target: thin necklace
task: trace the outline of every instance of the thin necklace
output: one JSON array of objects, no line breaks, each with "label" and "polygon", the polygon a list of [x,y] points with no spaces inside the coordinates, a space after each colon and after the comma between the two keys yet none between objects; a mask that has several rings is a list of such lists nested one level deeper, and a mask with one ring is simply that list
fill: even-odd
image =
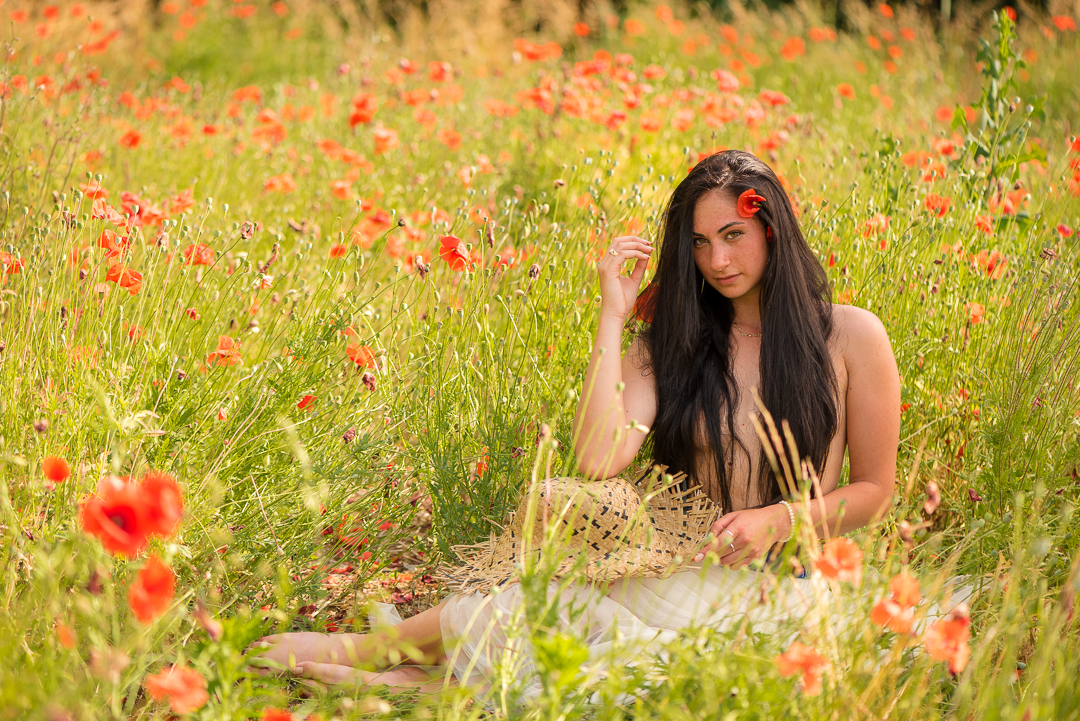
[{"label": "thin necklace", "polygon": [[752,338],[761,337],[762,335],[761,333],[753,334],[744,332],[736,321],[732,321],[733,326],[735,327],[742,336]]}]

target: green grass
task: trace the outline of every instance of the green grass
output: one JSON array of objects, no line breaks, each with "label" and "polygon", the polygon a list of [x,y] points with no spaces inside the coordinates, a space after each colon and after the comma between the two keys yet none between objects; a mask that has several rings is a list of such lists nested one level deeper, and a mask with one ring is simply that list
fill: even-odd
[{"label": "green grass", "polygon": [[[262,6],[246,21],[229,15],[233,4],[210,2],[181,40],[179,15],[120,20],[95,7],[107,29],[125,29],[105,54],[88,56],[72,49],[87,41],[86,19],[63,15],[45,40],[28,24],[15,25],[0,130],[0,249],[24,264],[0,283],[0,501],[4,614],[0,615],[0,718],[165,718],[168,707],[147,698],[144,679],[169,663],[190,663],[208,679],[211,701],[196,717],[244,719],[273,706],[329,717],[474,718],[484,711],[465,690],[379,702],[369,691],[314,690],[247,673],[240,654],[250,641],[273,628],[363,628],[375,580],[432,573],[454,545],[477,542],[499,526],[536,476],[573,473],[572,422],[598,309],[594,260],[615,234],[655,231],[662,202],[700,153],[722,145],[759,151],[786,180],[810,243],[827,266],[837,297],[874,311],[889,331],[902,377],[904,410],[895,509],[885,524],[852,535],[864,549],[868,575],[841,636],[807,634],[832,661],[822,696],[805,697],[772,664],[791,636],[693,629],[656,664],[610,667],[608,676],[574,684],[578,640],[549,634],[541,593],[551,569],[525,570],[532,597],[517,628],[539,648],[538,667],[563,673],[535,702],[515,705],[513,657],[490,699],[495,715],[508,717],[805,718],[1076,718],[1078,550],[1078,340],[1076,239],[1054,229],[1080,226],[1075,129],[1080,40],[1043,17],[1024,17],[1011,50],[984,16],[968,15],[938,33],[916,16],[855,16],[856,33],[815,43],[809,29],[826,24],[814,8],[740,14],[733,45],[716,22],[675,8],[686,28],[676,37],[647,6],[632,9],[647,31],[637,38],[592,19],[593,37],[553,36],[565,48],[559,60],[512,62],[511,34],[444,56],[435,45],[347,28],[319,6],[295,6],[284,19]],[[78,505],[106,473],[141,475],[148,467],[172,472],[185,488],[185,514],[179,534],[152,547],[178,574],[175,605],[150,627],[135,621],[125,595],[140,562],[114,559],[79,528]],[[960,676],[866,619],[890,576],[909,564],[930,590],[945,576],[970,573],[989,588],[973,610],[972,660]],[[171,197],[192,187],[195,205],[134,233],[127,265],[144,276],[135,296],[104,278],[112,262],[96,243],[109,222],[91,217],[92,202],[79,189],[91,174],[119,210],[124,190],[168,212]],[[665,69],[633,109],[622,102],[633,81],[606,71],[574,81],[573,67],[599,50],[630,54],[637,83],[650,63]],[[705,122],[713,69],[728,67],[742,78],[738,116],[716,128]],[[547,80],[556,112],[525,106],[513,117],[493,117],[484,101],[524,104],[516,95]],[[976,120],[952,157],[938,155],[933,143],[966,132],[934,116],[941,107],[975,107]],[[461,237],[479,257],[475,272],[454,272],[439,255],[439,235]],[[378,361],[372,391],[346,352],[350,342],[369,346]],[[750,126],[742,115],[764,88],[790,98]],[[379,99],[373,122],[349,127],[349,101],[362,91]],[[403,93],[434,88],[432,128],[418,122]],[[238,340],[243,363],[228,368],[207,364],[222,335]],[[261,145],[253,134],[264,108],[277,112],[285,138]],[[73,477],[51,489],[40,471],[47,454],[67,458]],[[225,624],[225,635],[212,642],[191,614],[200,601]],[[904,160],[909,152],[928,152],[947,176],[927,181]],[[989,203],[1018,184],[1028,196],[1011,214]],[[184,266],[183,251],[197,241],[211,248],[211,265]],[[381,125],[399,132],[400,147],[377,154],[373,130]],[[457,75],[449,84],[428,80],[427,61],[450,61]],[[363,156],[355,167],[319,149],[327,138]],[[943,505],[928,518],[922,508],[927,481],[940,485]],[[893,73],[866,35],[902,49]],[[406,54],[421,68],[396,84],[386,77]],[[805,37],[806,53],[788,62],[780,52],[788,36]],[[51,76],[53,89],[19,91],[16,77]],[[288,172],[297,184],[288,194],[263,189],[268,178]],[[330,191],[354,167],[356,202]],[[929,192],[952,201],[941,218],[925,209]],[[984,63],[996,76],[979,75],[977,35],[991,43]],[[594,117],[573,117],[573,95],[595,104]],[[685,131],[671,126],[677,109],[696,111]],[[921,527],[908,548],[897,530],[902,521]],[[891,218],[881,234],[863,232],[878,212]],[[237,101],[233,92],[257,84],[261,101]],[[460,132],[459,149],[440,142],[438,130]],[[76,632],[72,649],[60,643],[58,623]],[[143,136],[135,149],[117,142],[130,129]],[[640,128],[643,114],[661,119],[657,133]],[[1025,69],[1016,60],[1028,49],[1038,55]],[[466,166],[477,169],[467,188],[458,174]],[[537,442],[546,423],[556,444]],[[435,11],[428,32],[445,29]],[[168,85],[178,75],[191,92]]]}]

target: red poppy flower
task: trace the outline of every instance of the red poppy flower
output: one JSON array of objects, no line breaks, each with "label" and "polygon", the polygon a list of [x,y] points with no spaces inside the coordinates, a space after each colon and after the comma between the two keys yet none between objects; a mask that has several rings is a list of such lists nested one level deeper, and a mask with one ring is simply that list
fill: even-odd
[{"label": "red poppy flower", "polygon": [[967,642],[970,636],[970,620],[965,607],[960,607],[944,618],[935,622],[927,631],[924,639],[928,655],[936,660],[948,662],[950,673],[957,674],[963,671],[970,655],[970,649]]},{"label": "red poppy flower", "polygon": [[990,279],[997,279],[1001,277],[1009,260],[1003,254],[996,250],[991,251],[983,250],[972,257],[972,264],[975,269],[983,271]]},{"label": "red poppy flower", "polygon": [[18,274],[24,265],[23,260],[15,258],[12,254],[5,252],[0,252],[0,271],[9,275]]},{"label": "red poppy flower", "polygon": [[302,397],[302,399],[297,403],[297,408],[302,410],[307,408],[316,400],[316,396],[307,394]]},{"label": "red poppy flower", "polygon": [[871,622],[897,633],[906,633],[910,630],[913,619],[912,609],[904,609],[895,599],[889,598],[881,601],[872,608],[870,616]]},{"label": "red poppy flower", "polygon": [[130,295],[135,296],[141,289],[143,277],[142,274],[125,267],[120,264],[113,264],[108,270],[106,276],[106,281],[115,282],[123,288],[129,291]]},{"label": "red poppy flower", "polygon": [[106,549],[112,553],[133,557],[146,547],[150,530],[147,523],[145,497],[135,484],[111,477],[103,480],[101,494],[90,498],[84,502],[81,508],[81,523],[86,532],[99,538]]},{"label": "red poppy flower", "polygon": [[238,349],[239,343],[230,337],[226,336],[220,336],[218,348],[207,355],[207,364],[212,365],[231,366],[242,362],[242,358]]},{"label": "red poppy flower", "polygon": [[655,313],[656,294],[658,287],[655,283],[650,283],[638,296],[635,302],[631,315],[635,319],[647,323],[651,323]]},{"label": "red poppy flower", "polygon": [[279,192],[285,194],[293,192],[297,189],[297,184],[291,173],[287,172],[282,174],[269,177],[264,183],[264,190],[270,192]]},{"label": "red poppy flower", "polygon": [[453,79],[454,75],[453,69],[450,63],[446,62],[437,62],[433,61],[429,63],[429,79],[434,82],[447,82]]},{"label": "red poppy flower", "polygon": [[263,711],[260,721],[295,721],[293,716],[289,711],[270,708],[268,708]]},{"label": "red poppy flower", "polygon": [[351,99],[352,111],[349,118],[349,122],[350,128],[354,128],[358,125],[370,123],[378,109],[378,101],[376,96],[368,93],[359,93]]},{"label": "red poppy flower", "polygon": [[1058,16],[1054,16],[1052,20],[1056,28],[1061,32],[1072,31],[1076,31],[1076,26],[1073,18],[1065,15]]},{"label": "red poppy flower", "polygon": [[861,581],[863,553],[854,542],[845,538],[833,538],[826,542],[821,555],[813,565],[827,578],[839,581],[848,581],[857,587]]},{"label": "red poppy flower", "polygon": [[888,229],[890,222],[890,217],[881,213],[877,213],[873,216],[864,222],[862,236],[868,238],[872,236],[881,234]]},{"label": "red poppy flower", "polygon": [[92,217],[95,219],[104,219],[116,225],[122,225],[126,222],[124,217],[112,206],[106,203],[104,199],[94,199],[92,206]]},{"label": "red poppy flower", "polygon": [[400,145],[399,135],[395,130],[383,127],[379,127],[373,132],[373,136],[375,144],[375,154],[380,155],[396,148]]},{"label": "red poppy flower", "polygon": [[77,637],[74,630],[68,625],[62,622],[56,622],[55,629],[58,640],[64,648],[71,649],[75,647],[77,643]]},{"label": "red poppy flower", "polygon": [[163,614],[171,605],[175,588],[175,575],[169,567],[155,556],[150,556],[130,586],[128,597],[129,606],[141,623],[148,624]]},{"label": "red poppy flower", "polygon": [[1066,238],[1072,237],[1074,230],[1069,226],[1063,223],[1056,225],[1057,231],[1061,237]]},{"label": "red poppy flower", "polygon": [[766,198],[756,194],[755,190],[751,188],[741,193],[737,201],[737,211],[740,216],[746,218],[750,218],[760,210],[761,204],[765,202]]},{"label": "red poppy flower", "polygon": [[215,259],[214,251],[209,247],[201,243],[197,243],[187,247],[183,252],[183,256],[186,264],[193,265],[212,265]]},{"label": "red poppy flower", "polygon": [[919,581],[906,571],[902,571],[891,579],[889,586],[892,598],[904,608],[910,608],[916,606],[921,599],[920,588]]},{"label": "red poppy flower", "polygon": [[61,457],[53,456],[48,456],[42,460],[42,472],[47,479],[55,483],[64,482],[70,475],[70,468],[66,460]]},{"label": "red poppy flower", "polygon": [[449,235],[444,235],[439,238],[440,246],[439,254],[442,259],[449,263],[452,270],[457,271],[463,271],[468,268],[470,261],[469,254],[464,242],[455,236]]},{"label": "red poppy flower", "polygon": [[147,677],[146,682],[147,692],[154,701],[161,701],[168,698],[171,710],[177,714],[188,714],[204,706],[208,699],[207,683],[200,673],[190,668],[171,666],[161,672]]},{"label": "red poppy flower", "polygon": [[819,695],[822,689],[821,682],[822,674],[828,664],[825,658],[811,647],[796,641],[792,643],[788,651],[774,658],[774,660],[781,675],[785,677],[801,672],[803,691],[807,696]]},{"label": "red poppy flower", "polygon": [[142,479],[141,488],[146,504],[146,521],[149,532],[165,538],[172,536],[176,530],[182,515],[183,508],[182,493],[176,480],[169,474],[159,471],[150,471]]},{"label": "red poppy flower", "polygon": [[924,201],[926,209],[940,217],[945,215],[950,208],[951,202],[948,198],[935,194],[928,194]]},{"label": "red poppy flower", "polygon": [[128,239],[117,235],[114,231],[105,228],[99,238],[97,246],[106,250],[105,259],[112,260],[121,258],[128,248]]},{"label": "red poppy flower", "polygon": [[787,39],[781,49],[781,56],[788,62],[794,61],[796,57],[806,54],[806,46],[801,37],[794,36]]},{"label": "red poppy flower", "polygon": [[348,356],[356,365],[373,369],[377,369],[377,366],[374,353],[369,346],[356,343],[352,343],[347,345],[346,351]]},{"label": "red poppy flower", "polygon": [[142,138],[142,134],[133,129],[123,134],[119,139],[118,142],[121,146],[131,149],[137,148],[141,144]]},{"label": "red poppy flower", "polygon": [[734,93],[738,91],[740,87],[740,83],[737,77],[732,72],[725,70],[720,69],[712,71],[711,77],[717,82],[718,90],[723,93]]}]

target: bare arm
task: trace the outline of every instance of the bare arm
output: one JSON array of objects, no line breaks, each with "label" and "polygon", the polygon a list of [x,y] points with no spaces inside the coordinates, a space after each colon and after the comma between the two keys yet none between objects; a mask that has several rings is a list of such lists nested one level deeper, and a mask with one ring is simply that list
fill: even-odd
[{"label": "bare arm", "polygon": [[[828,489],[821,501],[811,500],[811,513],[820,536],[841,535],[881,519],[891,506],[895,482],[900,423],[900,380],[895,360],[885,328],[873,313],[858,308],[844,307],[845,317],[840,328],[848,377],[846,392],[846,425],[849,467],[849,483],[842,488]],[[828,523],[828,530],[824,526],[821,505],[825,506],[824,517]]]},{"label": "bare arm", "polygon": [[[900,420],[900,380],[888,336],[879,319],[870,312],[855,308],[838,308],[838,340],[842,346],[848,377],[847,387],[839,390],[846,398],[846,429],[849,465],[849,484],[841,488],[825,488],[823,496],[809,501],[809,511],[819,537],[840,535],[877,521],[889,510],[894,489]],[[721,552],[721,563],[739,567],[764,554],[774,543],[785,539],[790,531],[788,512],[781,503],[763,508],[733,512],[719,519],[712,529],[717,539],[709,548]],[[800,516],[806,511],[796,502],[792,509]]]},{"label": "bare arm", "polygon": [[[655,415],[655,390],[647,356],[642,343],[636,339],[624,358],[620,357],[623,328],[632,309],[652,251],[651,243],[636,237],[628,236],[615,239],[598,266],[602,301],[596,336],[575,418],[574,444],[581,472],[592,478],[607,478],[617,474],[629,465],[642,445]],[[622,276],[622,264],[632,258],[637,260],[630,276]]]}]

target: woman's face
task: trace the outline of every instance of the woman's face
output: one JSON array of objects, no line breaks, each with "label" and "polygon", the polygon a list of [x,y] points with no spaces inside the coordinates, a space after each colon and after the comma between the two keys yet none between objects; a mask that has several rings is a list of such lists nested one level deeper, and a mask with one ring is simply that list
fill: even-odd
[{"label": "woman's face", "polygon": [[693,252],[695,263],[707,283],[730,300],[743,299],[756,301],[770,252],[764,224],[755,217],[745,218],[738,214],[735,196],[715,188],[702,195],[695,205],[693,227]]}]

